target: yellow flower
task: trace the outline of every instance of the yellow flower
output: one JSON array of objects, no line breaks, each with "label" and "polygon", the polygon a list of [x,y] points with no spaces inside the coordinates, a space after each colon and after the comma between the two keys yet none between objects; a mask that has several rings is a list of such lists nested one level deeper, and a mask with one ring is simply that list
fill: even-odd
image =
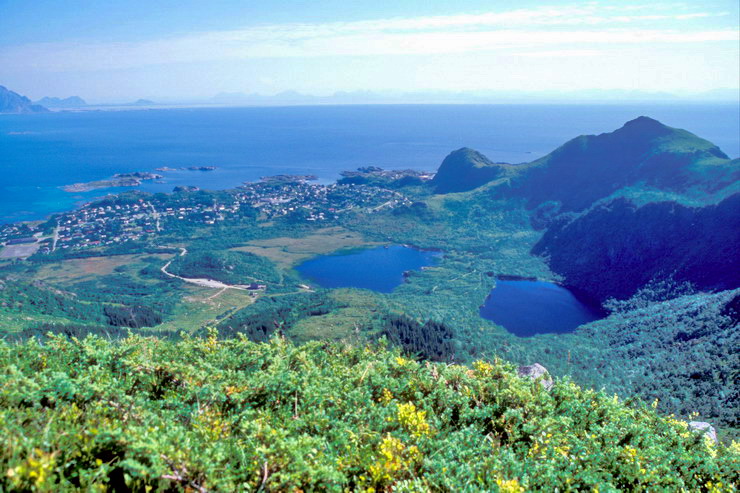
[{"label": "yellow flower", "polygon": [[399,439],[395,438],[388,434],[382,441],[379,446],[379,457],[377,462],[369,467],[370,476],[375,484],[384,484],[393,481],[399,473],[407,469],[413,464],[420,460],[421,454],[418,448],[414,446],[407,448]]},{"label": "yellow flower", "polygon": [[384,388],[381,395],[378,400],[382,403],[387,405],[393,398],[393,396],[391,392],[386,388]]},{"label": "yellow flower", "polygon": [[478,360],[473,363],[474,369],[483,376],[490,376],[493,371],[493,366],[489,363],[482,360]]},{"label": "yellow flower", "polygon": [[397,418],[401,426],[407,431],[417,438],[429,435],[431,432],[430,426],[426,420],[426,411],[417,410],[413,403],[398,404]]},{"label": "yellow flower", "polygon": [[503,478],[499,478],[496,480],[496,484],[497,484],[501,493],[523,493],[526,489],[519,483],[518,479],[504,480]]}]

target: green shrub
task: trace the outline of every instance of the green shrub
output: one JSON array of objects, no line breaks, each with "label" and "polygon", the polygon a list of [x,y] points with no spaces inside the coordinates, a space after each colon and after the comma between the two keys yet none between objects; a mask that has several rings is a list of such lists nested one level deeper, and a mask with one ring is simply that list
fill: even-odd
[{"label": "green shrub", "polygon": [[404,491],[643,490],[732,491],[738,480],[740,445],[715,445],[687,428],[686,423],[657,415],[653,409],[627,405],[615,397],[580,388],[568,380],[557,380],[550,393],[537,383],[517,377],[513,366],[499,361],[475,363],[472,368],[458,365],[419,363],[381,345],[368,347],[318,343],[296,346],[277,337],[264,344],[244,339],[219,340],[213,332],[210,337],[172,341],[135,336],[112,342],[94,336],[82,340],[52,337],[44,343],[0,344],[0,489],[4,491],[65,491],[102,487],[151,491],[178,490],[347,491]]}]

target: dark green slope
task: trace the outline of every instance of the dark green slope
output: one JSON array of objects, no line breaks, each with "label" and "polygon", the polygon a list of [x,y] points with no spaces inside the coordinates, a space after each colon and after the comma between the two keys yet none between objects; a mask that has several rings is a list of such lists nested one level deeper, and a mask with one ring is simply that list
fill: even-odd
[{"label": "dark green slope", "polygon": [[441,164],[432,182],[435,192],[440,194],[472,190],[491,181],[505,176],[512,166],[501,163],[493,163],[484,155],[470,148],[461,148],[449,154]]},{"label": "dark green slope", "polygon": [[716,205],[693,208],[671,202],[651,203],[639,208],[624,197],[598,206],[569,222],[561,221],[551,227],[533,249],[534,254],[547,256],[551,269],[564,277],[567,284],[583,291],[600,301],[611,297],[622,299],[629,297],[642,286],[654,280],[672,279],[677,282],[690,282],[700,289],[734,289],[740,285],[740,194],[735,194]]},{"label": "dark green slope", "polygon": [[582,211],[601,198],[607,197],[619,189],[630,186],[636,186],[680,193],[708,194],[724,188],[740,178],[739,160],[732,161],[715,145],[687,131],[666,126],[655,120],[643,116],[626,123],[623,127],[611,133],[576,137],[546,156],[527,165],[512,183],[512,194],[526,198],[531,207],[550,201],[559,202],[561,211]]}]

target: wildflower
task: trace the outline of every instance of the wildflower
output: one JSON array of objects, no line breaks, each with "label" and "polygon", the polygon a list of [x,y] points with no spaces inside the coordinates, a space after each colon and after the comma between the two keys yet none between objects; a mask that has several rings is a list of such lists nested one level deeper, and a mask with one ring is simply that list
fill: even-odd
[{"label": "wildflower", "polygon": [[386,388],[384,388],[382,392],[380,397],[378,398],[379,402],[380,402],[387,405],[393,398],[393,396],[391,392]]},{"label": "wildflower", "polygon": [[426,411],[417,410],[413,403],[398,404],[397,418],[403,428],[417,438],[429,435],[431,431],[430,426],[426,420]]},{"label": "wildflower", "polygon": [[496,484],[497,484],[501,493],[523,493],[526,489],[519,483],[518,479],[505,480],[501,478],[496,479]]}]

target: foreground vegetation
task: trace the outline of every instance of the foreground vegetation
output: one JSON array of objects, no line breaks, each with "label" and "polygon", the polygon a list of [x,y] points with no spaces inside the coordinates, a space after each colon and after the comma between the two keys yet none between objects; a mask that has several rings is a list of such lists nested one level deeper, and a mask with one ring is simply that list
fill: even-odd
[{"label": "foreground vegetation", "polygon": [[513,366],[499,361],[477,361],[472,367],[415,361],[381,345],[367,347],[315,342],[296,346],[276,336],[266,343],[253,343],[244,338],[221,341],[212,333],[208,338],[186,338],[179,342],[134,336],[112,343],[96,336],[79,340],[53,336],[43,345],[34,340],[14,345],[0,343],[0,472],[0,490],[60,491],[104,487],[145,491],[192,490],[304,491],[308,490],[423,491],[626,490],[734,491],[739,480],[740,444],[722,445],[689,428],[685,422],[657,415],[651,407],[625,403],[612,396],[580,388],[567,379],[557,380],[549,392],[540,382],[517,377]]}]

